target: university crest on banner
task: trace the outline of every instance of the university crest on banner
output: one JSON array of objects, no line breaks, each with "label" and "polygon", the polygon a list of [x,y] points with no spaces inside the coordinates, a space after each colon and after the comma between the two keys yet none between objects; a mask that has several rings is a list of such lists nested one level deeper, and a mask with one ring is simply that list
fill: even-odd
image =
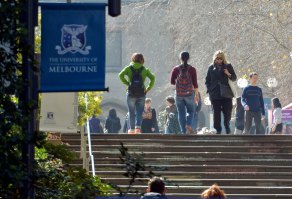
[{"label": "university crest on banner", "polygon": [[56,48],[58,55],[62,55],[69,52],[74,53],[79,53],[85,55],[89,54],[89,50],[91,50],[91,46],[86,46],[86,32],[87,26],[85,25],[64,25],[61,30],[62,32],[61,39],[62,47],[57,45]]}]

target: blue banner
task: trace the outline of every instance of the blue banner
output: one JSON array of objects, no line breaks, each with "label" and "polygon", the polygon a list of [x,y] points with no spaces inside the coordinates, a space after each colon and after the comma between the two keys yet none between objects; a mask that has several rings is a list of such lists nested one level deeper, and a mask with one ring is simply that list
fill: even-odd
[{"label": "blue banner", "polygon": [[40,92],[46,92],[85,91],[98,91],[105,90],[105,20],[105,4],[60,3],[42,3],[41,6],[42,13],[41,32],[41,79]]}]

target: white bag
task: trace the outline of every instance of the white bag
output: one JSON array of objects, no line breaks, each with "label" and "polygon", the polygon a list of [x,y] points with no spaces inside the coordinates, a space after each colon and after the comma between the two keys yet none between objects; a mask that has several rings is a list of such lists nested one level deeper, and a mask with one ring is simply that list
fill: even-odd
[{"label": "white bag", "polygon": [[237,97],[237,91],[235,81],[233,81],[228,78],[228,83],[230,87],[235,98]]}]

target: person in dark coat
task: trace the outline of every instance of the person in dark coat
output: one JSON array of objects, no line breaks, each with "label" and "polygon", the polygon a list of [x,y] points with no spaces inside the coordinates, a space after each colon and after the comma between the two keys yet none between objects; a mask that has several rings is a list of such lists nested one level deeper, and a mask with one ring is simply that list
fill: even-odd
[{"label": "person in dark coat", "polygon": [[105,128],[107,131],[107,133],[118,133],[121,128],[121,125],[119,117],[117,117],[116,111],[115,109],[111,109],[109,112],[109,114],[106,120],[105,124]]},{"label": "person in dark coat", "polygon": [[165,134],[178,134],[181,132],[180,129],[178,118],[178,113],[177,108],[175,104],[175,100],[174,97],[170,96],[169,96],[167,97],[166,98],[166,107],[165,112],[166,110],[165,127],[165,131],[164,129]]},{"label": "person in dark coat", "polygon": [[146,98],[145,101],[144,112],[143,110],[142,117],[142,123],[141,127],[142,133],[159,133],[158,125],[157,120],[156,113],[155,109],[151,107],[151,98]]},{"label": "person in dark coat", "polygon": [[89,120],[89,125],[90,133],[104,133],[103,130],[103,128],[102,128],[100,120],[94,116]]},{"label": "person in dark coat", "polygon": [[164,182],[162,178],[156,177],[154,177],[150,179],[148,183],[147,193],[142,196],[141,199],[167,199],[166,195],[165,194],[166,190]]},{"label": "person in dark coat", "polygon": [[213,63],[209,66],[207,74],[205,83],[207,88],[207,92],[209,95],[211,102],[214,114],[213,115],[213,120],[214,124],[213,125],[217,132],[217,134],[221,134],[222,129],[221,124],[221,112],[223,112],[224,120],[224,126],[226,131],[226,135],[230,133],[230,123],[233,104],[232,106],[232,99],[234,95],[229,85],[229,80],[236,81],[237,77],[231,64],[227,62],[225,55],[223,51],[219,50],[220,51],[216,51],[213,57]]}]

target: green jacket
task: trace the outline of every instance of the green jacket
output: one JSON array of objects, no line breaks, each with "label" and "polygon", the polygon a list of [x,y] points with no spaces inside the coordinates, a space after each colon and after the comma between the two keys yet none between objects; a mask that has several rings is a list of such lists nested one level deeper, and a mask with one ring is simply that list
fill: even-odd
[{"label": "green jacket", "polygon": [[[143,65],[139,63],[137,63],[131,62],[129,66],[127,66],[119,73],[119,77],[122,82],[123,83],[127,86],[129,86],[131,82],[132,76],[132,72],[130,68],[131,65],[132,67],[133,65],[134,69],[138,69],[142,67]],[[153,73],[147,68],[144,65],[144,68],[141,74],[143,81],[145,87],[145,80],[147,76],[150,80],[149,84],[146,88],[147,92],[148,91],[153,88],[155,81],[155,77]],[[127,79],[126,77],[127,75]]]}]

